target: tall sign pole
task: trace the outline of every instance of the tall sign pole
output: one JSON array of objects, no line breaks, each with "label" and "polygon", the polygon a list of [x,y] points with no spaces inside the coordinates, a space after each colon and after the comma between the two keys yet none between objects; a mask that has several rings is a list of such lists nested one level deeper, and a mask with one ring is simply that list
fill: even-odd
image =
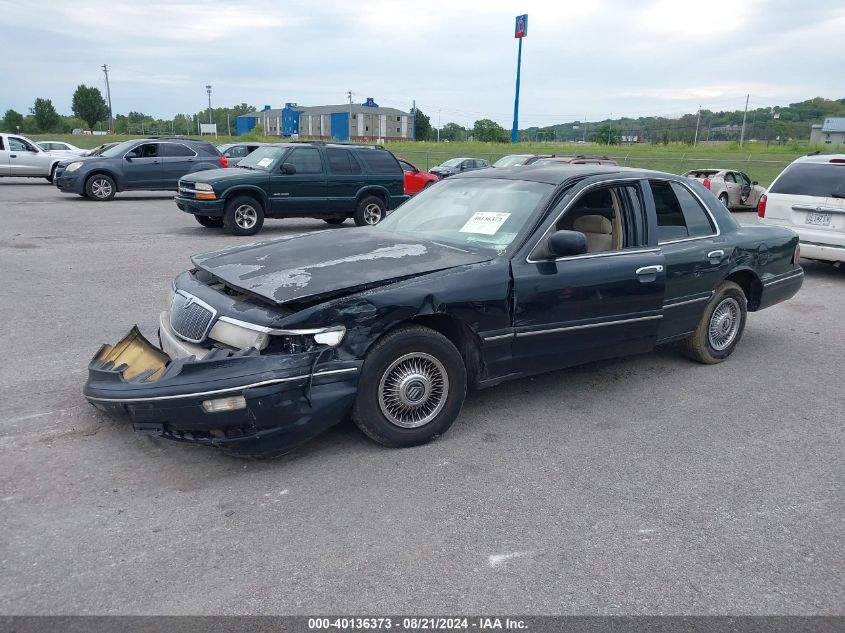
[{"label": "tall sign pole", "polygon": [[523,39],[527,34],[527,14],[516,16],[515,25],[515,38],[519,40],[518,51],[514,113],[512,132],[512,143],[518,143],[518,119],[520,80],[522,45]]}]

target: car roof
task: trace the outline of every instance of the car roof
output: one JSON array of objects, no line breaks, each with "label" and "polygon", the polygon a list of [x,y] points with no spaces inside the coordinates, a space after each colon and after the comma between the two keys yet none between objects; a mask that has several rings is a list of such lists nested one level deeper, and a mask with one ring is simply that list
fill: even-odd
[{"label": "car roof", "polygon": [[794,162],[821,163],[828,163],[832,162],[837,163],[841,163],[845,162],[845,154],[813,154],[797,158]]},{"label": "car roof", "polygon": [[492,170],[473,171],[452,176],[448,180],[467,178],[491,178],[540,182],[555,185],[561,184],[573,178],[584,178],[592,176],[622,174],[629,177],[640,177],[644,178],[657,177],[679,179],[684,177],[670,173],[611,165],[581,164],[566,164],[568,165],[539,166],[531,165],[516,167],[509,167]]}]

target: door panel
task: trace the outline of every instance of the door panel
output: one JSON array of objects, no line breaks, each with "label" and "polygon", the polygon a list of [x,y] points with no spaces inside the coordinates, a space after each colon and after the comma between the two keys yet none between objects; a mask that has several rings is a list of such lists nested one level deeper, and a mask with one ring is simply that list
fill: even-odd
[{"label": "door panel", "polygon": [[195,152],[186,146],[180,143],[162,143],[160,146],[161,151],[162,179],[160,185],[163,189],[176,189],[178,181],[181,177],[190,172],[198,158]]},{"label": "door panel", "polygon": [[16,137],[7,137],[9,145],[9,163],[10,175],[15,176],[45,176],[49,174],[50,165],[52,158],[49,154],[39,151],[38,148],[25,139]]},{"label": "door panel", "polygon": [[158,143],[145,143],[134,148],[123,158],[123,178],[125,187],[134,189],[159,187],[162,180],[162,167]]},{"label": "door panel", "polygon": [[325,213],[327,209],[326,182],[325,168],[318,148],[293,148],[283,159],[282,164],[291,163],[297,168],[297,174],[283,174],[279,165],[270,177],[270,197],[271,211],[274,215],[291,216],[317,214]]}]

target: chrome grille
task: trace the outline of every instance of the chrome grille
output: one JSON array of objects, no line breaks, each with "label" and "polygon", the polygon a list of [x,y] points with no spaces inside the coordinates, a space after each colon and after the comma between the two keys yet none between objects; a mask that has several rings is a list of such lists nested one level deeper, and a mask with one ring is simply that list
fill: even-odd
[{"label": "chrome grille", "polygon": [[182,291],[177,291],[173,298],[170,313],[170,323],[172,328],[180,337],[189,342],[198,343],[204,340],[216,316],[216,312],[212,307],[193,296]]}]

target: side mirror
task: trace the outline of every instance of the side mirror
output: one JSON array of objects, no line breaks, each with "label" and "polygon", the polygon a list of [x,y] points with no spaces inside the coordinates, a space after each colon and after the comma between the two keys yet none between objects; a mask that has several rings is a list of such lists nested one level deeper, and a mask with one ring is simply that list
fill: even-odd
[{"label": "side mirror", "polygon": [[292,175],[296,173],[296,167],[291,163],[286,162],[281,165],[281,173],[288,175]]},{"label": "side mirror", "polygon": [[580,255],[587,252],[587,240],[585,234],[577,231],[562,230],[554,232],[547,238],[544,244],[541,244],[535,252],[536,256],[545,259]]},{"label": "side mirror", "polygon": [[754,180],[756,181],[752,181],[752,185],[757,185],[759,184],[758,181]]},{"label": "side mirror", "polygon": [[133,157],[129,155],[127,155],[126,154],[125,159],[127,162],[131,162]]}]

